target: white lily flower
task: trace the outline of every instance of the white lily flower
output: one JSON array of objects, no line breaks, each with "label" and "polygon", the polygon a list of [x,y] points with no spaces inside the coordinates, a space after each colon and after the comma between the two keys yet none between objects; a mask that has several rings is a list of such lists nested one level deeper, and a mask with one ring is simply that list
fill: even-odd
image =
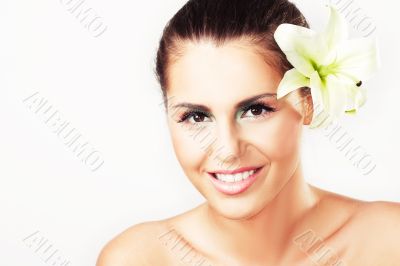
[{"label": "white lily flower", "polygon": [[[358,39],[347,40],[348,36],[347,24],[344,17],[330,4],[330,17],[324,32],[318,33],[308,28],[286,23],[279,25],[274,34],[275,40],[294,68],[286,72],[277,89],[277,99],[283,97],[289,93],[302,87],[310,87],[314,107],[313,118],[309,128],[323,127],[344,113],[354,113],[366,102],[366,90],[360,85],[365,81],[379,68],[379,58],[375,40],[362,38]],[[317,112],[318,107],[322,112]]]}]

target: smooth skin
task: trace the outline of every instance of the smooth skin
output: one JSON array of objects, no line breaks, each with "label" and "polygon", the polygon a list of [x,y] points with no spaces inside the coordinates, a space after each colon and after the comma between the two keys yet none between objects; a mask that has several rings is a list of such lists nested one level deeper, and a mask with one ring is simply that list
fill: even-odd
[{"label": "smooth skin", "polygon": [[[183,48],[184,54],[171,65],[169,72],[167,120],[175,152],[179,162],[190,181],[206,199],[204,203],[182,214],[163,220],[140,223],[129,228],[108,242],[99,255],[97,266],[165,265],[183,265],[272,266],[305,265],[400,266],[400,204],[389,202],[368,202],[354,199],[317,188],[305,182],[301,167],[300,152],[302,127],[310,124],[312,116],[312,96],[302,96],[298,90],[278,100],[272,96],[266,96],[258,100],[275,109],[275,113],[255,107],[245,111],[235,108],[236,104],[251,97],[267,93],[274,94],[282,77],[271,64],[266,63],[264,56],[243,40],[236,40],[217,48],[210,41],[186,42]],[[243,166],[264,166],[254,184],[244,192],[233,196],[223,194],[214,188],[207,172],[224,169],[234,169]],[[207,106],[209,113],[193,115],[184,122],[178,123],[188,107],[175,107],[182,102]],[[200,129],[208,139],[193,136]]]}]

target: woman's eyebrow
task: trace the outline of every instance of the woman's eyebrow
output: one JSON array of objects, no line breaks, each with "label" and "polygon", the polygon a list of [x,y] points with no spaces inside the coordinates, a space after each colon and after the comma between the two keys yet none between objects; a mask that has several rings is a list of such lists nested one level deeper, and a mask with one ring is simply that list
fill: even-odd
[{"label": "woman's eyebrow", "polygon": [[[278,95],[275,93],[264,93],[259,95],[253,96],[251,97],[241,101],[235,105],[235,109],[241,109],[247,106],[251,103],[261,98],[268,97],[275,97]],[[211,112],[210,108],[204,105],[183,102],[175,105],[171,108],[175,109],[178,108],[183,107],[191,109],[195,109],[201,111],[208,112],[206,113],[211,113]]]}]

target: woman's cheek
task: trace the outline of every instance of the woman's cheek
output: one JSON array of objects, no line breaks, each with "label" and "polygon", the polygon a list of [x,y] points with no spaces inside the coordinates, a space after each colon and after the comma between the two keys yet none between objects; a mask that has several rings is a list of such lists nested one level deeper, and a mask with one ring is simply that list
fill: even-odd
[{"label": "woman's cheek", "polygon": [[190,127],[182,125],[176,125],[171,128],[171,134],[173,146],[178,160],[182,167],[185,172],[188,173],[193,170],[197,170],[201,165],[207,150],[204,148],[206,140],[202,136],[206,135],[203,133],[205,129]]},{"label": "woman's cheek", "polygon": [[296,112],[289,110],[282,110],[282,113],[277,114],[276,116],[259,123],[252,125],[248,128],[249,133],[248,133],[252,140],[251,141],[257,149],[265,155],[269,160],[273,161],[283,159],[293,155],[298,149],[300,141],[301,127],[301,116]]}]

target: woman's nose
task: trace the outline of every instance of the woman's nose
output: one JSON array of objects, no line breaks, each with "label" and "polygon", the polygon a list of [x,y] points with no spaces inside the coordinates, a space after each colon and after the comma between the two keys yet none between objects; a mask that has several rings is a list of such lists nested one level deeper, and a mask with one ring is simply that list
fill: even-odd
[{"label": "woman's nose", "polygon": [[216,133],[216,138],[214,143],[212,147],[213,151],[213,156],[221,169],[229,170],[238,168],[240,164],[240,159],[242,155],[244,147],[243,146],[243,142],[240,135],[240,130],[235,123],[225,122],[224,123],[220,123],[215,127]]}]

